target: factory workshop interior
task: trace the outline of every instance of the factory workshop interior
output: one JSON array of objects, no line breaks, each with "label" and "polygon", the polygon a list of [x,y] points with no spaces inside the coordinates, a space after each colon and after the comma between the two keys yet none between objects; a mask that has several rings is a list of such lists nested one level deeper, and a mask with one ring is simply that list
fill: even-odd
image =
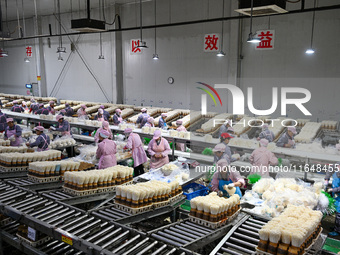
[{"label": "factory workshop interior", "polygon": [[340,106],[339,102],[340,88],[340,0],[0,0],[0,254],[74,255],[79,254],[102,255],[171,255],[331,255],[340,254]]}]

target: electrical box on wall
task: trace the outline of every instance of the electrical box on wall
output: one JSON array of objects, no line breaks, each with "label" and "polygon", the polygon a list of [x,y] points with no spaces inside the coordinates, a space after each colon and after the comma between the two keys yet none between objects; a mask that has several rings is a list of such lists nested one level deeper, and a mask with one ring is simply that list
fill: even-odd
[{"label": "electrical box on wall", "polygon": [[[288,12],[285,10],[286,6],[286,1],[284,0],[253,0],[253,12],[253,16],[260,16],[278,14]],[[251,2],[252,0],[239,0],[239,9],[235,10],[235,11],[245,15],[251,16]]]}]

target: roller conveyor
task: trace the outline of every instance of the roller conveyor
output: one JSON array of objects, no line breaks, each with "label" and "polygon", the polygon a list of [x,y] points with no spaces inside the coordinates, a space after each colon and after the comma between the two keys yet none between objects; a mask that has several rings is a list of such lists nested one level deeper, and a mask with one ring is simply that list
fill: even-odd
[{"label": "roller conveyor", "polygon": [[[0,228],[1,239],[12,245],[14,245],[17,249],[26,254],[48,255],[57,254],[63,254],[74,255],[78,254],[81,255],[86,254],[76,250],[70,246],[60,241],[55,240],[51,240],[37,246],[38,247],[33,247],[25,243],[20,241],[16,235],[18,228],[20,224],[17,222],[12,222],[5,225]],[[62,252],[58,251],[57,247],[59,247],[59,250],[63,249]]]},{"label": "roller conveyor", "polygon": [[[14,199],[11,200],[11,205],[4,204],[7,212],[15,208],[16,213],[22,213],[27,212],[27,214],[21,214],[20,221],[28,225],[33,224],[35,229],[54,238],[54,239],[47,242],[37,248],[41,254],[80,254],[87,253],[89,248],[96,252],[93,254],[151,254],[162,248],[162,254],[182,254],[179,250],[169,246],[161,242],[122,225],[111,223],[93,215],[87,215],[80,210],[56,201],[50,200],[44,196],[35,195],[25,191],[27,199],[18,201]],[[64,237],[68,238],[72,241],[72,246],[62,241]],[[14,191],[18,191],[22,193],[21,189],[14,189]],[[17,231],[16,225],[11,230]]]},{"label": "roller conveyor", "polygon": [[262,219],[255,219],[248,215],[245,215],[225,236],[216,247],[209,255],[222,254],[228,254],[237,255],[252,254],[256,251],[255,248],[259,241],[259,237],[258,232],[267,221],[268,220]]},{"label": "roller conveyor", "polygon": [[33,183],[35,182],[28,180],[28,178],[15,178],[17,179],[12,179],[4,180],[9,184],[15,186],[19,186],[31,184],[35,184]]},{"label": "roller conveyor", "polygon": [[53,200],[59,200],[69,198],[73,197],[72,196],[60,190],[61,191],[55,191],[44,193],[42,193],[42,196],[46,197]]},{"label": "roller conveyor", "polygon": [[99,210],[95,211],[94,210],[91,214],[99,218],[104,219],[110,221],[115,221],[115,220],[130,216],[132,215],[130,214],[122,211],[111,206],[107,207],[109,208],[103,208]]},{"label": "roller conveyor", "polygon": [[151,236],[160,241],[165,242],[178,247],[183,247],[204,237],[205,236],[210,234],[214,232],[214,230],[209,228],[204,227],[195,223],[189,221],[188,219],[184,221],[175,223],[155,230],[150,232]]}]

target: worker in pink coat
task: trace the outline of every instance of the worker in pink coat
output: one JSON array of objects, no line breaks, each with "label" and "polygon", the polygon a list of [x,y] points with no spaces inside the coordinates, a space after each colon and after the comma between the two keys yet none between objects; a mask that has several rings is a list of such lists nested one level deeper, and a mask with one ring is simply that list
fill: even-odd
[{"label": "worker in pink coat", "polygon": [[213,178],[211,182],[211,187],[212,191],[218,192],[220,196],[228,196],[226,189],[236,187],[236,189],[235,194],[239,195],[241,199],[242,195],[240,188],[244,186],[245,182],[238,171],[235,169],[229,167],[229,163],[226,159],[222,159],[217,162],[216,167],[216,171],[213,176]]},{"label": "worker in pink coat", "polygon": [[[187,132],[186,128],[181,124],[183,124],[182,120],[177,120],[176,122],[177,128],[176,130],[180,132]],[[185,151],[185,143],[176,143],[176,150]]]},{"label": "worker in pink coat", "polygon": [[54,115],[56,112],[54,108],[55,106],[55,102],[54,101],[50,101],[49,104],[49,106],[47,108],[50,114]]},{"label": "worker in pink coat", "polygon": [[109,132],[105,130],[101,130],[99,133],[99,139],[100,143],[99,144],[96,152],[96,156],[99,160],[98,170],[99,169],[103,169],[117,165],[116,156],[115,157],[116,151],[116,145],[114,141],[108,139],[110,134]]},{"label": "worker in pink coat", "polygon": [[99,141],[99,135],[100,131],[105,130],[109,132],[109,136],[108,139],[112,140],[113,136],[113,135],[109,127],[109,122],[105,121],[102,122],[102,127],[98,129],[97,129],[96,133],[94,137],[95,142],[98,143]]},{"label": "worker in pink coat", "polygon": [[134,176],[138,176],[144,173],[144,168],[143,164],[147,161],[147,156],[145,151],[143,145],[142,141],[139,135],[135,133],[133,133],[131,128],[126,128],[124,131],[124,135],[128,136],[128,140],[126,145],[123,150],[132,149],[132,155],[134,162]]},{"label": "worker in pink coat", "polygon": [[85,109],[88,107],[84,104],[83,105],[82,103],[81,108],[79,108],[77,112],[78,118],[83,119],[88,119],[88,117]]},{"label": "worker in pink coat", "polygon": [[269,177],[269,166],[272,165],[276,165],[278,164],[278,160],[273,153],[268,150],[267,148],[268,144],[268,140],[264,138],[259,141],[260,147],[254,150],[251,155],[250,157],[250,161],[253,166],[251,172],[260,174],[263,177]]},{"label": "worker in pink coat", "polygon": [[168,163],[169,163],[169,160],[168,155],[171,151],[171,149],[167,140],[161,137],[161,131],[157,129],[154,133],[153,139],[150,142],[148,146],[148,153],[149,153],[151,157],[150,168],[159,168]]},{"label": "worker in pink coat", "polygon": [[153,117],[149,117],[146,124],[143,126],[148,127],[154,127],[154,118]]}]

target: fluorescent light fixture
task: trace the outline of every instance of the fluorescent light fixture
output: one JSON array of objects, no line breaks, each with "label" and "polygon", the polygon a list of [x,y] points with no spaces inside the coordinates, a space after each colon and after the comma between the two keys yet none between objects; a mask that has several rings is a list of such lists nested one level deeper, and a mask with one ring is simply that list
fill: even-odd
[{"label": "fluorescent light fixture", "polygon": [[1,57],[8,57],[8,52],[6,51],[1,51],[0,54]]},{"label": "fluorescent light fixture", "polygon": [[219,57],[224,57],[226,55],[222,50],[218,52],[217,55]]},{"label": "fluorescent light fixture", "polygon": [[104,55],[99,55],[98,59],[103,60],[104,58],[105,60]]},{"label": "fluorescent light fixture", "polygon": [[255,38],[256,34],[254,34],[250,33],[248,37],[247,42],[252,43],[260,43],[261,41],[261,39],[256,37]]},{"label": "fluorescent light fixture", "polygon": [[64,47],[58,47],[57,49],[57,53],[66,53],[66,48]]},{"label": "fluorescent light fixture", "polygon": [[148,46],[147,46],[145,41],[140,41],[139,47],[138,45],[137,48],[148,48]]},{"label": "fluorescent light fixture", "polygon": [[156,54],[153,54],[153,58],[154,60],[158,60],[159,58],[158,54],[154,53]]},{"label": "fluorescent light fixture", "polygon": [[24,62],[29,63],[30,61],[30,60],[27,56],[25,59],[24,57]]},{"label": "fluorescent light fixture", "polygon": [[310,55],[315,53],[315,50],[311,48],[309,49],[307,49],[305,53]]}]

